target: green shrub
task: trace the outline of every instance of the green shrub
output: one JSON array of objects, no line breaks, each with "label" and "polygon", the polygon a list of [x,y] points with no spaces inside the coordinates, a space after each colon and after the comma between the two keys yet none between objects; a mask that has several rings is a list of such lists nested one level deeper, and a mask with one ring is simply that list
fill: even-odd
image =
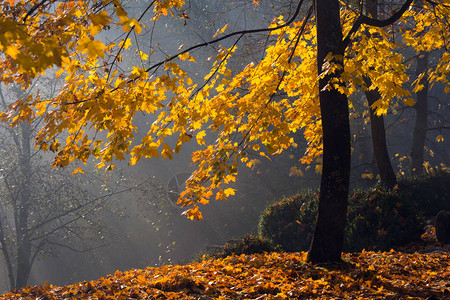
[{"label": "green shrub", "polygon": [[318,207],[318,193],[308,190],[290,198],[284,198],[279,202],[268,206],[261,215],[258,228],[259,235],[265,238],[272,240],[275,244],[280,246],[283,250],[287,252],[304,251],[308,250],[311,241],[315,223],[315,219]]},{"label": "green shrub", "polygon": [[424,216],[433,217],[441,210],[450,210],[450,173],[443,171],[436,171],[431,174],[420,176],[413,179],[411,178],[400,181],[398,185],[399,192],[404,199],[417,204],[418,209],[422,212]]},{"label": "green shrub", "polygon": [[236,240],[226,243],[223,247],[213,250],[206,251],[206,252],[199,255],[195,260],[199,261],[208,258],[224,258],[231,255],[252,254],[262,253],[267,252],[277,252],[281,249],[275,245],[271,240],[252,234],[246,234]]},{"label": "green shrub", "polygon": [[346,230],[346,237],[344,247],[346,251],[359,251],[363,249],[372,250],[388,250],[418,240],[423,232],[424,224],[424,220],[421,213],[418,209],[417,204],[403,197],[401,193],[396,189],[388,190],[381,186],[376,186],[366,190],[359,190],[352,192],[349,196],[349,201],[348,218]]},{"label": "green shrub", "polygon": [[[348,216],[344,251],[359,251],[363,249],[386,250],[407,244],[418,240],[423,232],[425,219],[435,216],[439,210],[450,210],[450,174],[446,172],[438,172],[434,174],[400,181],[395,189],[389,190],[379,185],[365,190],[356,190],[350,193],[349,198]],[[307,191],[290,198],[285,198],[277,203],[268,206],[261,215],[259,225],[259,235],[271,240],[284,251],[307,251],[313,234],[318,206],[318,192]]]}]

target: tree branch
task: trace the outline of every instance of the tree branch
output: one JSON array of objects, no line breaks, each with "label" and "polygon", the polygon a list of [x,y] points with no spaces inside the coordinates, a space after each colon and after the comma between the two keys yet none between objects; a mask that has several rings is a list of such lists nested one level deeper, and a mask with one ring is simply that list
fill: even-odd
[{"label": "tree branch", "polygon": [[[285,24],[271,28],[264,28],[248,30],[242,30],[231,33],[219,38],[214,39],[210,41],[198,44],[190,47],[181,52],[177,53],[176,55],[170,56],[166,59],[155,64],[145,70],[147,72],[157,69],[162,65],[179,57],[179,56],[196,49],[208,46],[230,38],[237,35],[242,35],[256,33],[269,32],[283,28],[293,23],[299,14],[304,0],[300,0],[297,6],[296,10],[293,15]],[[76,104],[87,101],[89,100],[85,100],[83,101],[79,101],[67,103],[65,104]],[[133,82],[139,78],[139,76],[135,78],[128,80],[127,83]],[[112,89],[111,92],[113,92],[119,89],[117,86],[116,88]]]},{"label": "tree branch", "polygon": [[450,126],[442,126],[438,127],[432,127],[425,129],[428,131],[437,131],[446,130],[450,130]]},{"label": "tree branch", "polygon": [[395,12],[392,16],[384,20],[380,20],[368,17],[362,14],[358,17],[347,35],[344,39],[343,43],[345,48],[349,45],[351,40],[351,36],[358,31],[361,25],[364,24],[376,27],[383,27],[391,25],[395,22],[400,19],[405,12],[412,4],[413,0],[407,0],[399,10]]},{"label": "tree branch", "polygon": [[59,247],[68,249],[74,252],[84,253],[87,252],[108,246],[112,245],[111,244],[111,243],[100,244],[95,246],[92,246],[88,248],[82,249],[78,249],[73,247],[66,244],[58,243],[59,242],[51,241],[47,240],[46,243],[52,245],[58,246]]},{"label": "tree branch", "polygon": [[212,41],[202,43],[192,46],[181,52],[175,55],[168,58],[164,61],[158,63],[150,67],[145,71],[149,72],[153,69],[157,68],[161,65],[176,58],[181,55],[196,49],[199,48],[211,45],[230,38],[237,35],[240,35],[256,33],[269,32],[283,28],[292,24],[300,12],[301,7],[304,1],[305,0],[300,0],[296,10],[290,20],[288,20],[285,24],[271,28],[265,28],[246,30],[242,30],[231,33],[219,38],[211,40]]},{"label": "tree branch", "polygon": [[[123,193],[125,193],[133,190],[134,188],[135,187],[131,187],[125,189],[97,197],[86,202],[82,203],[75,207],[66,211],[64,211],[41,222],[33,226],[28,229],[30,236],[33,235],[36,230],[44,226],[45,225],[54,221],[70,214],[71,213],[78,211],[85,207],[90,205],[97,201]],[[36,240],[43,237],[41,236],[32,239]],[[77,220],[80,218],[76,218]]]},{"label": "tree branch", "polygon": [[32,14],[38,9],[46,3],[44,2],[50,1],[48,0],[42,0],[42,1],[36,4],[32,7],[31,8],[26,14],[23,19],[23,22],[25,22],[28,17]]},{"label": "tree branch", "polygon": [[[123,40],[122,46],[120,48],[117,53],[114,57],[112,64],[111,62],[111,67],[108,73],[107,79],[106,82],[108,82],[110,78],[112,71],[113,68],[115,63],[118,59],[121,52],[124,48],[126,40],[127,40],[131,33],[132,32],[134,31],[135,27],[135,25],[131,26],[131,27]],[[155,0],[151,2],[143,12],[137,21],[139,22],[145,15],[148,11],[153,5],[156,1],[157,0]]]}]

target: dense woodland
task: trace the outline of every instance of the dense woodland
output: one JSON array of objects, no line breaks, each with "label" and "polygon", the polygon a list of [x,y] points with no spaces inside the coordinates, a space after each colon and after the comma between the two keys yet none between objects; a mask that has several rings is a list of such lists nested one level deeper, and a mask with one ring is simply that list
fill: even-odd
[{"label": "dense woodland", "polygon": [[[51,299],[97,297],[235,299],[345,298],[367,297],[371,298],[442,297],[448,294],[450,228],[445,211],[450,211],[449,139],[450,1],[442,0],[291,1],[119,0],[62,1],[50,0],[0,0],[0,107],[1,131],[0,160],[0,255],[7,289],[16,291],[3,297],[45,297]],[[144,268],[118,272],[95,281],[57,288],[50,283],[27,289],[35,265],[54,256],[64,262],[74,253],[92,253],[94,262],[115,243],[119,262],[127,245],[137,245],[144,240],[158,258],[159,268]],[[195,255],[180,256],[186,265],[172,266],[171,250],[196,249],[198,262],[189,262]],[[142,238],[140,229],[149,228]]]}]

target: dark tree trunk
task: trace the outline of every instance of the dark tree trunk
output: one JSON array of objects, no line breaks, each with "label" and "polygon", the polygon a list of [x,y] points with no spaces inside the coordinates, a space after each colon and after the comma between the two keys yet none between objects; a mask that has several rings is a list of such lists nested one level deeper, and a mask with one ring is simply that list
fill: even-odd
[{"label": "dark tree trunk", "polygon": [[[411,173],[415,176],[423,174],[424,154],[424,149],[427,129],[428,127],[428,92],[429,86],[426,74],[419,83],[424,86],[421,90],[416,93],[416,102],[414,107],[416,114],[416,121],[413,133],[412,143],[410,156],[411,158]],[[428,53],[424,52],[418,53],[416,72],[416,77],[428,70]]]},{"label": "dark tree trunk", "polygon": [[371,124],[372,144],[376,162],[377,167],[380,177],[381,183],[385,186],[389,188],[394,187],[397,183],[396,176],[392,166],[389,154],[387,149],[385,129],[383,116],[377,116],[372,106],[380,97],[378,90],[365,91],[366,98],[369,106],[369,112]]},{"label": "dark tree trunk", "polygon": [[[369,106],[369,110],[371,130],[373,150],[377,167],[381,182],[385,187],[392,188],[397,184],[396,176],[392,166],[386,143],[386,136],[383,116],[376,116],[375,109],[371,106],[381,97],[378,90],[376,88],[375,90],[365,91],[366,98]],[[366,5],[366,11],[371,17],[376,18],[378,17],[378,0],[367,0]],[[367,87],[371,87],[372,83],[369,77],[365,77],[364,80]]]},{"label": "dark tree trunk", "polygon": [[[320,92],[319,96],[323,131],[323,162],[318,211],[316,225],[308,256],[308,261],[315,263],[333,262],[340,261],[343,245],[346,222],[350,171],[350,136],[348,102],[347,96],[342,94],[335,87],[325,91],[324,88],[331,79],[340,77],[340,70],[319,80],[319,86]],[[334,62],[343,66],[343,59],[344,49],[342,32],[340,23],[339,6],[339,0],[315,0],[315,10],[317,26],[317,52],[318,70],[320,74],[326,56],[330,53],[338,56]]]}]

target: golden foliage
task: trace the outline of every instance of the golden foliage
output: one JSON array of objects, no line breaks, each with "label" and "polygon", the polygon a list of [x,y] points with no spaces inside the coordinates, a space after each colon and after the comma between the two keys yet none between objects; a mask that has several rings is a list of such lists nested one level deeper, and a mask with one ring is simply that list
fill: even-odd
[{"label": "golden foliage", "polygon": [[[214,194],[216,199],[225,199],[235,192],[225,186],[236,179],[238,164],[243,163],[251,167],[256,160],[249,160],[250,155],[270,158],[297,144],[293,137],[298,131],[302,133],[307,145],[303,157],[299,157],[299,162],[305,164],[316,163],[317,172],[321,171],[322,140],[320,111],[318,100],[318,78],[334,71],[333,57],[328,57],[321,74],[317,73],[315,27],[309,19],[287,24],[280,15],[269,27],[272,43],[266,47],[264,57],[257,63],[251,62],[240,70],[232,72],[227,66],[237,49],[237,43],[229,48],[219,46],[211,69],[202,84],[195,83],[184,69],[196,62],[195,58],[180,46],[178,55],[167,57],[166,61],[146,69],[142,62],[151,60],[152,53],[143,53],[129,35],[138,36],[143,32],[144,24],[129,16],[121,1],[68,1],[52,3],[51,10],[43,6],[35,14],[27,15],[27,1],[2,1],[0,19],[0,49],[5,57],[0,62],[0,81],[5,83],[16,82],[26,86],[32,78],[53,68],[63,84],[57,96],[52,99],[29,98],[19,99],[0,117],[13,125],[42,116],[46,118],[36,138],[38,147],[56,151],[55,166],[65,166],[75,160],[86,162],[91,156],[99,160],[98,167],[112,166],[114,160],[128,159],[131,165],[143,158],[161,157],[171,159],[187,142],[196,141],[200,147],[192,156],[192,161],[197,167],[186,183],[186,191],[181,194],[179,204],[187,207],[186,214],[189,218],[201,218],[198,203],[206,204]],[[427,4],[421,12],[409,11],[402,20],[402,39],[393,39],[389,28],[377,28],[364,25],[353,36],[344,58],[344,69],[338,82],[329,82],[350,97],[361,89],[368,90],[377,89],[382,97],[374,103],[377,114],[385,114],[400,104],[413,105],[410,91],[405,86],[409,79],[401,48],[410,47],[418,51],[430,51],[434,49],[448,49],[449,33],[448,22],[449,8],[441,4]],[[185,4],[183,0],[158,0],[153,2],[153,22],[166,15],[178,17],[177,11]],[[438,62],[428,75],[430,81],[448,84],[450,54],[443,50]],[[116,43],[104,44],[96,35],[108,26],[118,26],[126,32],[125,37]],[[140,141],[135,139],[137,130],[135,119],[137,114],[151,114],[156,118]],[[341,15],[345,35],[358,17],[350,7],[343,7]],[[134,55],[140,62],[125,69],[116,67],[125,53]],[[216,31],[215,40],[223,38],[227,25]],[[55,144],[56,137],[62,135],[67,137]],[[368,76],[372,86],[366,86],[364,80]],[[414,91],[420,90],[418,77]],[[38,5],[40,1],[35,0],[30,3]],[[14,13],[8,10],[14,4]]]}]

